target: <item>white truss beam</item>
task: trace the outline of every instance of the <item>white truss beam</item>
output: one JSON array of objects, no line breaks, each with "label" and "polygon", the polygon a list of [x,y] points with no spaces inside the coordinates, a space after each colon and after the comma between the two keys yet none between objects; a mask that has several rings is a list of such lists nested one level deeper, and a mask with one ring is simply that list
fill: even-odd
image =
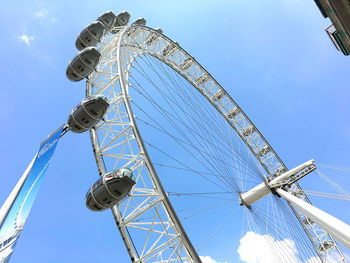
[{"label": "white truss beam", "polygon": [[[255,156],[269,175],[270,180],[288,170],[277,154],[250,120],[236,103],[200,64],[177,44],[161,34],[147,27],[134,25],[121,28],[116,35],[107,35],[99,47],[101,51],[101,63],[97,66],[97,71],[90,76],[87,83],[87,95],[104,93],[114,103],[106,117],[106,121],[90,132],[97,165],[101,176],[106,169],[111,169],[122,166],[132,167],[137,177],[137,186],[122,203],[112,209],[116,221],[132,261],[139,262],[144,245],[133,244],[133,233],[128,233],[128,227],[132,229],[132,224],[139,222],[145,223],[150,222],[142,219],[146,216],[158,217],[153,226],[158,222],[163,222],[172,232],[179,236],[178,248],[175,252],[166,245],[174,237],[170,234],[168,239],[160,239],[160,245],[164,249],[151,253],[148,259],[157,257],[157,262],[200,262],[199,258],[181,225],[159,181],[138,130],[130,104],[128,76],[132,62],[139,56],[143,54],[148,54],[157,58],[175,70],[190,83],[216,108],[232,127]],[[317,249],[326,241],[332,241],[332,237],[320,230],[316,224],[303,224],[305,217],[293,209],[298,218],[321,258],[326,263],[327,254],[329,250],[321,251]],[[301,198],[309,202],[307,197],[297,183],[291,186],[291,191],[299,191]],[[136,229],[147,233],[162,235],[162,231],[156,232],[145,225],[144,229]],[[339,249],[336,245],[331,249],[343,257]],[[142,208],[148,208],[135,216],[135,210]],[[154,40],[146,42],[147,38],[151,35],[156,36]],[[156,196],[160,197],[157,205],[152,205]],[[118,134],[123,134],[126,139],[120,140],[113,138],[123,138]],[[117,155],[114,151],[117,147],[119,151]],[[133,132],[125,132],[128,128]],[[169,260],[163,261],[163,256]]]},{"label": "white truss beam", "polygon": [[350,225],[347,224],[335,217],[308,203],[296,197],[282,189],[276,189],[277,193],[288,201],[295,207],[301,211],[302,213],[315,222],[334,237],[345,246],[350,250]]}]

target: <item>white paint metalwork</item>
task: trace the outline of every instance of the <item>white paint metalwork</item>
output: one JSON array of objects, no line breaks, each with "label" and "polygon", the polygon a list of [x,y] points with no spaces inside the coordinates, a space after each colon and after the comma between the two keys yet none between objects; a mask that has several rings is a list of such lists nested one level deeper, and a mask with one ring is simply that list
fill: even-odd
[{"label": "white paint metalwork", "polygon": [[330,233],[340,242],[345,246],[350,249],[350,226],[337,218],[300,199],[289,193],[280,188],[275,191],[281,196],[287,200],[295,207],[301,211],[304,215],[308,216],[310,222],[314,222],[321,226],[324,229]]},{"label": "white paint metalwork", "polygon": [[[258,200],[271,193],[271,189],[278,187],[275,191],[289,202],[296,208],[302,212],[307,218],[306,224],[317,224],[334,237],[345,246],[350,249],[350,226],[342,221],[317,208],[301,199],[298,198],[287,192],[280,187],[289,185],[290,179],[294,182],[314,170],[309,167],[315,167],[314,160],[310,160],[276,177],[269,182],[263,182],[247,192],[240,195],[241,205],[250,206]],[[302,172],[300,176],[297,175]]]},{"label": "white paint metalwork", "polygon": [[26,169],[19,181],[17,183],[13,190],[12,190],[10,194],[3,205],[0,209],[0,227],[1,227],[4,221],[19,193],[22,188],[22,187],[28,176],[29,172],[30,172],[35,160],[36,156],[35,154],[35,156],[29,165]]},{"label": "white paint metalwork", "polygon": [[[240,198],[241,200],[241,204],[249,207],[250,206],[255,202],[272,192],[269,190],[274,187],[280,186],[288,184],[289,181],[291,177],[294,177],[300,172],[311,166],[314,166],[314,160],[310,160],[310,161],[304,163],[276,177],[269,182],[264,182],[258,185],[252,189],[242,194],[241,194]],[[302,179],[300,178],[302,177],[298,176],[297,180]],[[309,168],[308,173],[312,171]],[[303,177],[307,174],[303,173]]]},{"label": "white paint metalwork", "polygon": [[[86,97],[95,94],[103,94],[108,98],[111,105],[108,110],[104,121],[89,132],[98,169],[101,176],[108,169],[115,169],[123,166],[132,169],[136,176],[136,185],[132,190],[127,198],[112,209],[114,217],[130,256],[132,262],[201,262],[176,215],[160,182],[140,135],[130,104],[128,76],[134,60],[145,54],[155,57],[170,67],[185,79],[205,97],[235,131],[260,163],[268,175],[270,180],[288,170],[271,146],[238,105],[209,73],[190,55],[177,44],[162,34],[145,26],[132,25],[113,29],[117,34],[107,34],[98,47],[101,53],[100,62],[96,70],[88,79],[86,89]],[[291,207],[313,244],[322,261],[326,263],[327,253],[331,250],[343,257],[331,236],[320,229],[315,222],[302,223],[308,218]],[[298,192],[302,199],[310,202],[297,183],[292,185],[291,191]],[[335,244],[331,249],[320,250],[326,240]]]}]

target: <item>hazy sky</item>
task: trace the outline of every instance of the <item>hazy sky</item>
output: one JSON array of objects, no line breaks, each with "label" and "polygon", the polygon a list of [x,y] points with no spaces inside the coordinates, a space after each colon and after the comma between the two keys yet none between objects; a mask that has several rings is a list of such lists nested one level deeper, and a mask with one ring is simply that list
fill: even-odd
[{"label": "hazy sky", "polygon": [[[350,167],[349,80],[350,59],[336,50],[323,29],[331,23],[323,17],[312,0],[284,0],[158,1],[154,0],[144,1],[15,1],[0,1],[0,29],[2,57],[2,74],[1,87],[3,98],[0,107],[2,126],[0,140],[1,147],[0,202],[2,204],[46,137],[68,119],[69,112],[84,96],[85,82],[73,83],[66,79],[65,72],[68,62],[76,54],[75,39],[81,30],[105,11],[111,10],[115,13],[126,10],[132,15],[131,20],[143,16],[150,27],[161,27],[165,35],[176,41],[205,67],[238,103],[273,147],[290,169],[312,158],[318,163]],[[10,262],[130,262],[125,249],[110,212],[94,213],[86,208],[84,202],[85,193],[98,176],[88,134],[69,134],[60,141],[37,198]],[[314,203],[350,223],[349,203],[340,201],[314,198]],[[304,179],[301,185],[308,190],[330,191],[317,177],[311,176]],[[350,175],[329,170],[322,170],[349,191]],[[223,262],[224,260],[211,244],[200,253]],[[237,248],[233,243],[234,259],[238,260]]]}]

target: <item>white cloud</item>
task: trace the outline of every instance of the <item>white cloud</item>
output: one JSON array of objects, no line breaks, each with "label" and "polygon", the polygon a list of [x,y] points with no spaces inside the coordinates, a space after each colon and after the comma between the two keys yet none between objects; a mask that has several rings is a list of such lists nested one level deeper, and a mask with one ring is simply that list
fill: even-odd
[{"label": "white cloud", "polygon": [[38,18],[46,18],[48,15],[48,10],[45,8],[42,9],[34,13],[34,16]]},{"label": "white cloud", "polygon": [[[273,253],[274,251],[271,250],[271,247],[277,248],[281,247],[285,248],[288,254],[288,262],[297,262],[294,241],[286,239],[282,241],[278,241],[274,240],[271,236],[267,235],[260,235],[256,233],[248,231],[245,236],[241,238],[239,247],[237,251],[239,255],[241,260],[247,263],[269,263],[275,261]],[[273,241],[274,245],[271,244]]]},{"label": "white cloud", "polygon": [[42,23],[46,22],[45,23],[49,22],[53,23],[58,21],[58,18],[54,17],[50,17],[49,15],[49,11],[45,8],[42,9],[34,13],[34,17],[35,17],[41,20],[41,24]]},{"label": "white cloud", "polygon": [[[298,253],[294,241],[289,239],[279,240],[275,240],[272,236],[268,235],[262,235],[249,231],[241,238],[239,247],[237,251],[239,255],[241,260],[246,263],[269,263],[279,261],[283,259],[291,263],[296,263],[300,262],[298,259]],[[309,259],[304,263],[322,263],[317,257],[313,257]]]},{"label": "white cloud", "polygon": [[[221,263],[219,262],[213,259],[209,256],[200,256],[200,258],[202,262],[202,263]],[[222,263],[226,263],[224,262],[220,262]]]},{"label": "white cloud", "polygon": [[30,36],[25,34],[20,35],[22,36],[18,36],[18,40],[25,43],[25,44],[30,45],[31,41],[32,41],[36,38],[34,36]]},{"label": "white cloud", "polygon": [[[340,256],[336,251],[330,251],[329,250],[328,255],[326,258],[326,262],[336,263],[337,262],[343,262],[343,260]],[[345,253],[343,253],[344,258],[345,256],[346,262],[350,262],[350,256]],[[314,262],[318,263],[321,261],[316,261]],[[315,263],[313,262],[306,262],[309,263]]]}]

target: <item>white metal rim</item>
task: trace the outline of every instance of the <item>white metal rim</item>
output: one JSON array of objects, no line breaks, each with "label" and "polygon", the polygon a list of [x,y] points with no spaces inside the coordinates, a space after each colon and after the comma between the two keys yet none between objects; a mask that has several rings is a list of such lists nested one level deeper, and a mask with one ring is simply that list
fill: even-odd
[{"label": "white metal rim", "polygon": [[[237,133],[264,168],[271,178],[288,170],[273,149],[246,115],[227,93],[207,71],[191,56],[174,42],[165,36],[145,26],[129,26],[123,28],[122,33],[114,37],[118,39],[118,54],[117,59],[119,72],[118,77],[122,91],[121,95],[127,108],[132,129],[134,130],[136,139],[150,171],[155,176],[155,172],[138,131],[134,117],[129,103],[127,74],[128,63],[122,61],[121,50],[128,45],[134,49],[133,58],[145,53],[155,57],[172,68],[189,82],[215,107]],[[326,262],[324,254],[321,253],[319,249],[325,237],[334,242],[333,238],[323,232],[323,234],[317,226],[304,225],[304,216],[291,207],[313,244],[321,259]],[[96,151],[98,148],[98,143],[96,130],[92,130],[90,134],[100,175],[103,173],[103,164],[100,156],[96,155]],[[161,50],[165,47],[166,43],[174,45],[174,52],[178,52],[177,57],[172,55],[172,59],[161,54]],[[132,258],[137,258],[130,241],[128,242],[127,233],[118,226],[124,241]],[[159,43],[148,45],[143,45],[147,37],[152,34],[156,34],[163,45],[159,45]],[[298,184],[294,184],[291,191],[298,191],[299,195],[305,200],[310,202]],[[185,242],[187,254],[191,254],[193,248],[186,235]],[[155,182],[161,193],[161,198],[165,197],[165,203],[169,203],[161,185]],[[188,68],[180,68],[185,59],[189,59],[193,62]],[[109,41],[104,48],[105,53],[111,50],[115,41]],[[117,221],[120,220],[116,207],[112,210]],[[88,80],[87,85],[87,94],[91,95],[91,88]],[[204,86],[209,80],[212,84],[209,90]],[[126,36],[128,32],[137,33],[135,37]],[[194,251],[191,258],[195,258],[195,263],[199,258]],[[333,248],[342,256],[340,249],[336,246]],[[129,38],[134,38],[128,43],[123,43]],[[177,229],[182,229],[180,221]],[[132,46],[133,41],[138,44]],[[178,220],[174,212],[173,217]],[[172,210],[170,203],[168,209]]]}]

